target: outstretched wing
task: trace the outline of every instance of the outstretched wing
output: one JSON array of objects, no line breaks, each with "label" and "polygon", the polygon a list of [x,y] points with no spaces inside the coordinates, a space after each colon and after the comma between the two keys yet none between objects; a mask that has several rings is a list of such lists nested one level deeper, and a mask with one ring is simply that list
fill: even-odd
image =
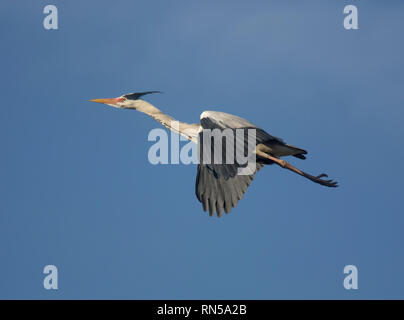
[{"label": "outstretched wing", "polygon": [[[208,210],[211,217],[216,211],[219,218],[222,214],[223,210],[227,213],[236,206],[239,200],[241,199],[254,178],[255,173],[263,166],[263,162],[256,161],[256,166],[251,175],[239,175],[238,170],[247,164],[239,164],[234,156],[234,163],[228,164],[225,162],[227,152],[226,147],[227,139],[222,140],[222,158],[221,164],[214,163],[214,159],[218,160],[217,154],[215,154],[214,141],[206,141],[201,131],[199,137],[200,156],[195,189],[198,200],[202,203],[204,211]],[[212,130],[217,129],[222,131],[227,129],[256,129],[256,141],[254,141],[254,146],[259,143],[270,140],[283,143],[281,139],[271,136],[248,121],[243,119],[226,113],[209,111],[201,114],[201,128]],[[235,152],[237,144],[242,146],[246,150],[248,143],[248,136],[246,140],[247,130],[245,130],[244,138],[234,134],[234,144],[233,149]],[[211,163],[205,164],[203,160],[203,152],[209,148],[211,151]]]},{"label": "outstretched wing", "polygon": [[[254,178],[254,174],[250,175],[237,175],[226,179],[222,176],[219,176],[205,165],[199,163],[196,180],[196,195],[198,199],[202,204],[204,212],[205,211],[209,210],[209,215],[213,216],[216,210],[218,216],[221,217],[223,212],[229,213],[232,208],[236,207],[237,203],[241,199]],[[257,168],[255,173],[264,165],[257,163]]]}]

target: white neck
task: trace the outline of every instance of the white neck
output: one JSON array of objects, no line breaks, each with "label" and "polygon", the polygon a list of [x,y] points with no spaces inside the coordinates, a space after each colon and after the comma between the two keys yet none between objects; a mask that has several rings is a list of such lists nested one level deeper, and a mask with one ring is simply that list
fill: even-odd
[{"label": "white neck", "polygon": [[201,125],[197,124],[190,124],[179,121],[164,113],[160,110],[144,100],[139,99],[132,102],[136,110],[146,114],[150,116],[159,122],[165,127],[196,143],[198,139],[198,131]]}]

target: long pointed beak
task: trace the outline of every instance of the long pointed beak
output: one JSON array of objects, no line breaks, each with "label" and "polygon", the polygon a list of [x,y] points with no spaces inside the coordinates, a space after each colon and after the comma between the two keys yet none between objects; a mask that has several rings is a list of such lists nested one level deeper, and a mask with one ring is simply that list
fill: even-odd
[{"label": "long pointed beak", "polygon": [[93,99],[88,101],[94,102],[106,104],[114,104],[112,105],[116,104],[121,101],[119,98],[106,98],[102,99]]}]

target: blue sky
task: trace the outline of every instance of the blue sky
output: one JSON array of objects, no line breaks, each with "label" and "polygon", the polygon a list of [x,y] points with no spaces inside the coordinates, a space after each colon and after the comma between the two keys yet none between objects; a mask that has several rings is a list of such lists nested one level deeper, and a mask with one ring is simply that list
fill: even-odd
[{"label": "blue sky", "polygon": [[[181,1],[8,1],[0,3],[1,74],[0,141],[0,298],[45,299],[89,298],[156,299],[313,299],[404,298],[404,273],[402,184],[404,168],[403,160],[404,47],[402,39],[404,4],[400,1]],[[196,167],[192,165],[151,165],[146,155],[152,143],[147,140],[148,132],[159,124],[135,111],[117,110],[88,102],[92,98],[115,97],[125,93],[145,90],[163,90],[164,94],[145,98],[178,120],[197,123],[203,110],[219,110],[244,117],[273,134],[309,151],[307,160],[290,159],[292,163],[308,172],[317,173],[326,172],[341,183],[339,189],[328,189],[274,166],[262,169],[236,209],[220,219],[209,217],[202,209],[194,194]],[[44,265],[55,264],[59,271],[59,290],[49,291],[42,287]],[[355,4],[359,11],[359,31],[343,29],[343,9],[346,4]],[[59,11],[59,30],[43,29],[43,7],[48,4],[55,4]],[[343,286],[343,267],[350,263],[359,269],[359,289],[347,291]]]}]

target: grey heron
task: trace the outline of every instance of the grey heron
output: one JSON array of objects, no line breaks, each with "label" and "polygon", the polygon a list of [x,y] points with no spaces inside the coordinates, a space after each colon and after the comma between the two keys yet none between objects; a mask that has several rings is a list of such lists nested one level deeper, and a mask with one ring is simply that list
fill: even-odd
[{"label": "grey heron", "polygon": [[256,130],[254,151],[256,159],[254,171],[249,174],[239,176],[237,169],[242,166],[238,162],[230,163],[204,163],[200,154],[195,187],[196,198],[202,203],[204,211],[209,211],[209,215],[213,216],[216,212],[218,217],[222,216],[223,211],[229,213],[243,196],[255,175],[264,165],[274,164],[298,174],[318,184],[329,187],[337,187],[337,181],[322,179],[328,176],[323,173],[317,176],[306,173],[280,158],[286,156],[293,156],[300,159],[305,159],[305,150],[286,143],[281,139],[271,135],[247,120],[227,113],[212,111],[204,111],[200,117],[200,124],[190,124],[177,121],[178,125],[174,127],[172,123],[174,119],[151,104],[139,98],[145,95],[159,92],[158,90],[125,94],[117,98],[99,99],[94,99],[90,101],[109,105],[116,108],[137,110],[150,116],[159,122],[165,127],[200,145],[206,142],[202,140],[202,130],[217,130],[222,131],[226,129],[252,129]]}]

